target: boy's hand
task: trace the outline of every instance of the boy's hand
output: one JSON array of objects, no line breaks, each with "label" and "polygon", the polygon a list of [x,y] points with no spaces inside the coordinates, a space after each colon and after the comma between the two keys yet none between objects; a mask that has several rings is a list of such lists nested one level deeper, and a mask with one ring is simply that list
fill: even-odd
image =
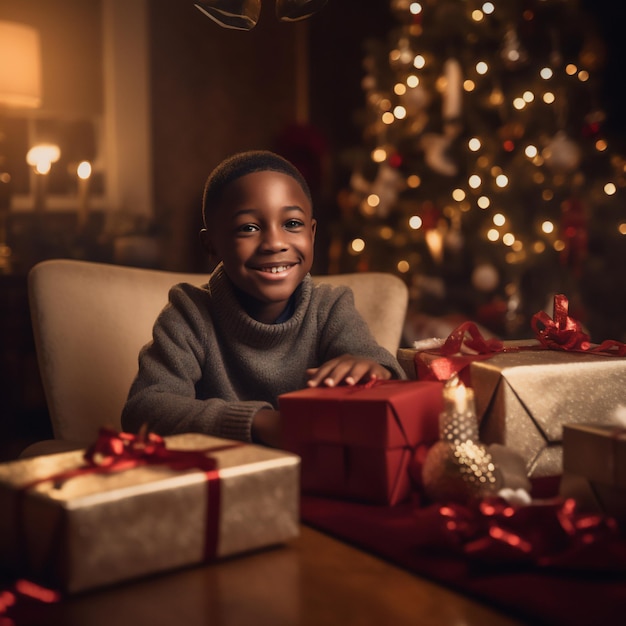
[{"label": "boy's hand", "polygon": [[318,368],[313,368],[306,370],[309,377],[308,387],[324,386],[333,387],[343,383],[351,386],[361,382],[366,382],[372,380],[386,380],[392,377],[390,371],[375,361],[346,354],[330,360]]},{"label": "boy's hand", "polygon": [[252,440],[253,442],[276,448],[280,448],[282,444],[281,437],[281,428],[280,411],[269,409],[260,409],[254,416],[252,423]]}]

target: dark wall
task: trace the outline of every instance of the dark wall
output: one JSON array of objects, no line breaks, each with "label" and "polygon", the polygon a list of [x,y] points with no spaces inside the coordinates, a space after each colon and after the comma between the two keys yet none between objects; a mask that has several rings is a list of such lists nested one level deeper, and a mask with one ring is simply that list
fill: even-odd
[{"label": "dark wall", "polygon": [[151,86],[152,97],[154,190],[155,212],[165,240],[163,257],[166,268],[177,270],[202,270],[204,261],[198,243],[197,233],[200,227],[200,200],[205,179],[212,168],[229,153],[250,148],[271,148],[284,128],[294,121],[296,106],[296,57],[294,51],[300,25],[277,22],[272,3],[265,2],[259,22],[252,31],[238,31],[221,28],[189,3],[173,2],[169,0],[152,0],[149,4],[151,41]]}]

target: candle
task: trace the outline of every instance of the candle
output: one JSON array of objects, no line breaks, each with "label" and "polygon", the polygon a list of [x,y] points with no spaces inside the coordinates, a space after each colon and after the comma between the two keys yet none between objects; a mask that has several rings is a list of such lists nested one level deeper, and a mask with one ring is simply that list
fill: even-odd
[{"label": "candle", "polygon": [[60,157],[60,151],[59,147],[53,144],[39,144],[30,148],[26,156],[26,161],[33,169],[35,176],[35,212],[41,214],[45,210],[47,187],[47,177],[51,169],[53,163],[57,162]]},{"label": "candle", "polygon": [[78,187],[78,201],[77,226],[79,231],[84,229],[88,221],[89,205],[89,185],[92,169],[90,162],[86,161],[82,161],[77,167]]},{"label": "candle", "polygon": [[474,393],[472,389],[466,387],[455,375],[448,380],[444,388],[444,397],[446,408],[446,412],[451,412],[459,414],[474,413]]}]

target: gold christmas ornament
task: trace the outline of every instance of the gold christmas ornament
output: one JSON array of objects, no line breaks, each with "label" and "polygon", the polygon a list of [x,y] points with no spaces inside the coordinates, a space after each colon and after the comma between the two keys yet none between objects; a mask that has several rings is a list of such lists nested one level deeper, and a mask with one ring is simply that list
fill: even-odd
[{"label": "gold christmas ornament", "polygon": [[457,376],[453,376],[444,387],[444,409],[440,416],[440,440],[433,445],[428,452],[422,470],[423,485],[426,495],[432,500],[440,502],[448,501],[465,503],[473,499],[496,494],[502,486],[502,481],[492,457],[487,448],[479,441],[477,420],[475,412],[473,390],[466,387],[459,380]]}]

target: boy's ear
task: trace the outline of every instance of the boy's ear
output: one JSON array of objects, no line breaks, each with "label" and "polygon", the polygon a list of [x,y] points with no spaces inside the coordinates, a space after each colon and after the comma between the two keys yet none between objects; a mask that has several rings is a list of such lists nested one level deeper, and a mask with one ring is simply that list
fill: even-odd
[{"label": "boy's ear", "polygon": [[200,242],[202,247],[212,260],[216,259],[217,255],[212,243],[207,229],[202,228],[199,232],[199,236]]},{"label": "boy's ear", "polygon": [[317,224],[317,220],[314,218],[313,217],[311,224],[313,241],[315,239]]}]

